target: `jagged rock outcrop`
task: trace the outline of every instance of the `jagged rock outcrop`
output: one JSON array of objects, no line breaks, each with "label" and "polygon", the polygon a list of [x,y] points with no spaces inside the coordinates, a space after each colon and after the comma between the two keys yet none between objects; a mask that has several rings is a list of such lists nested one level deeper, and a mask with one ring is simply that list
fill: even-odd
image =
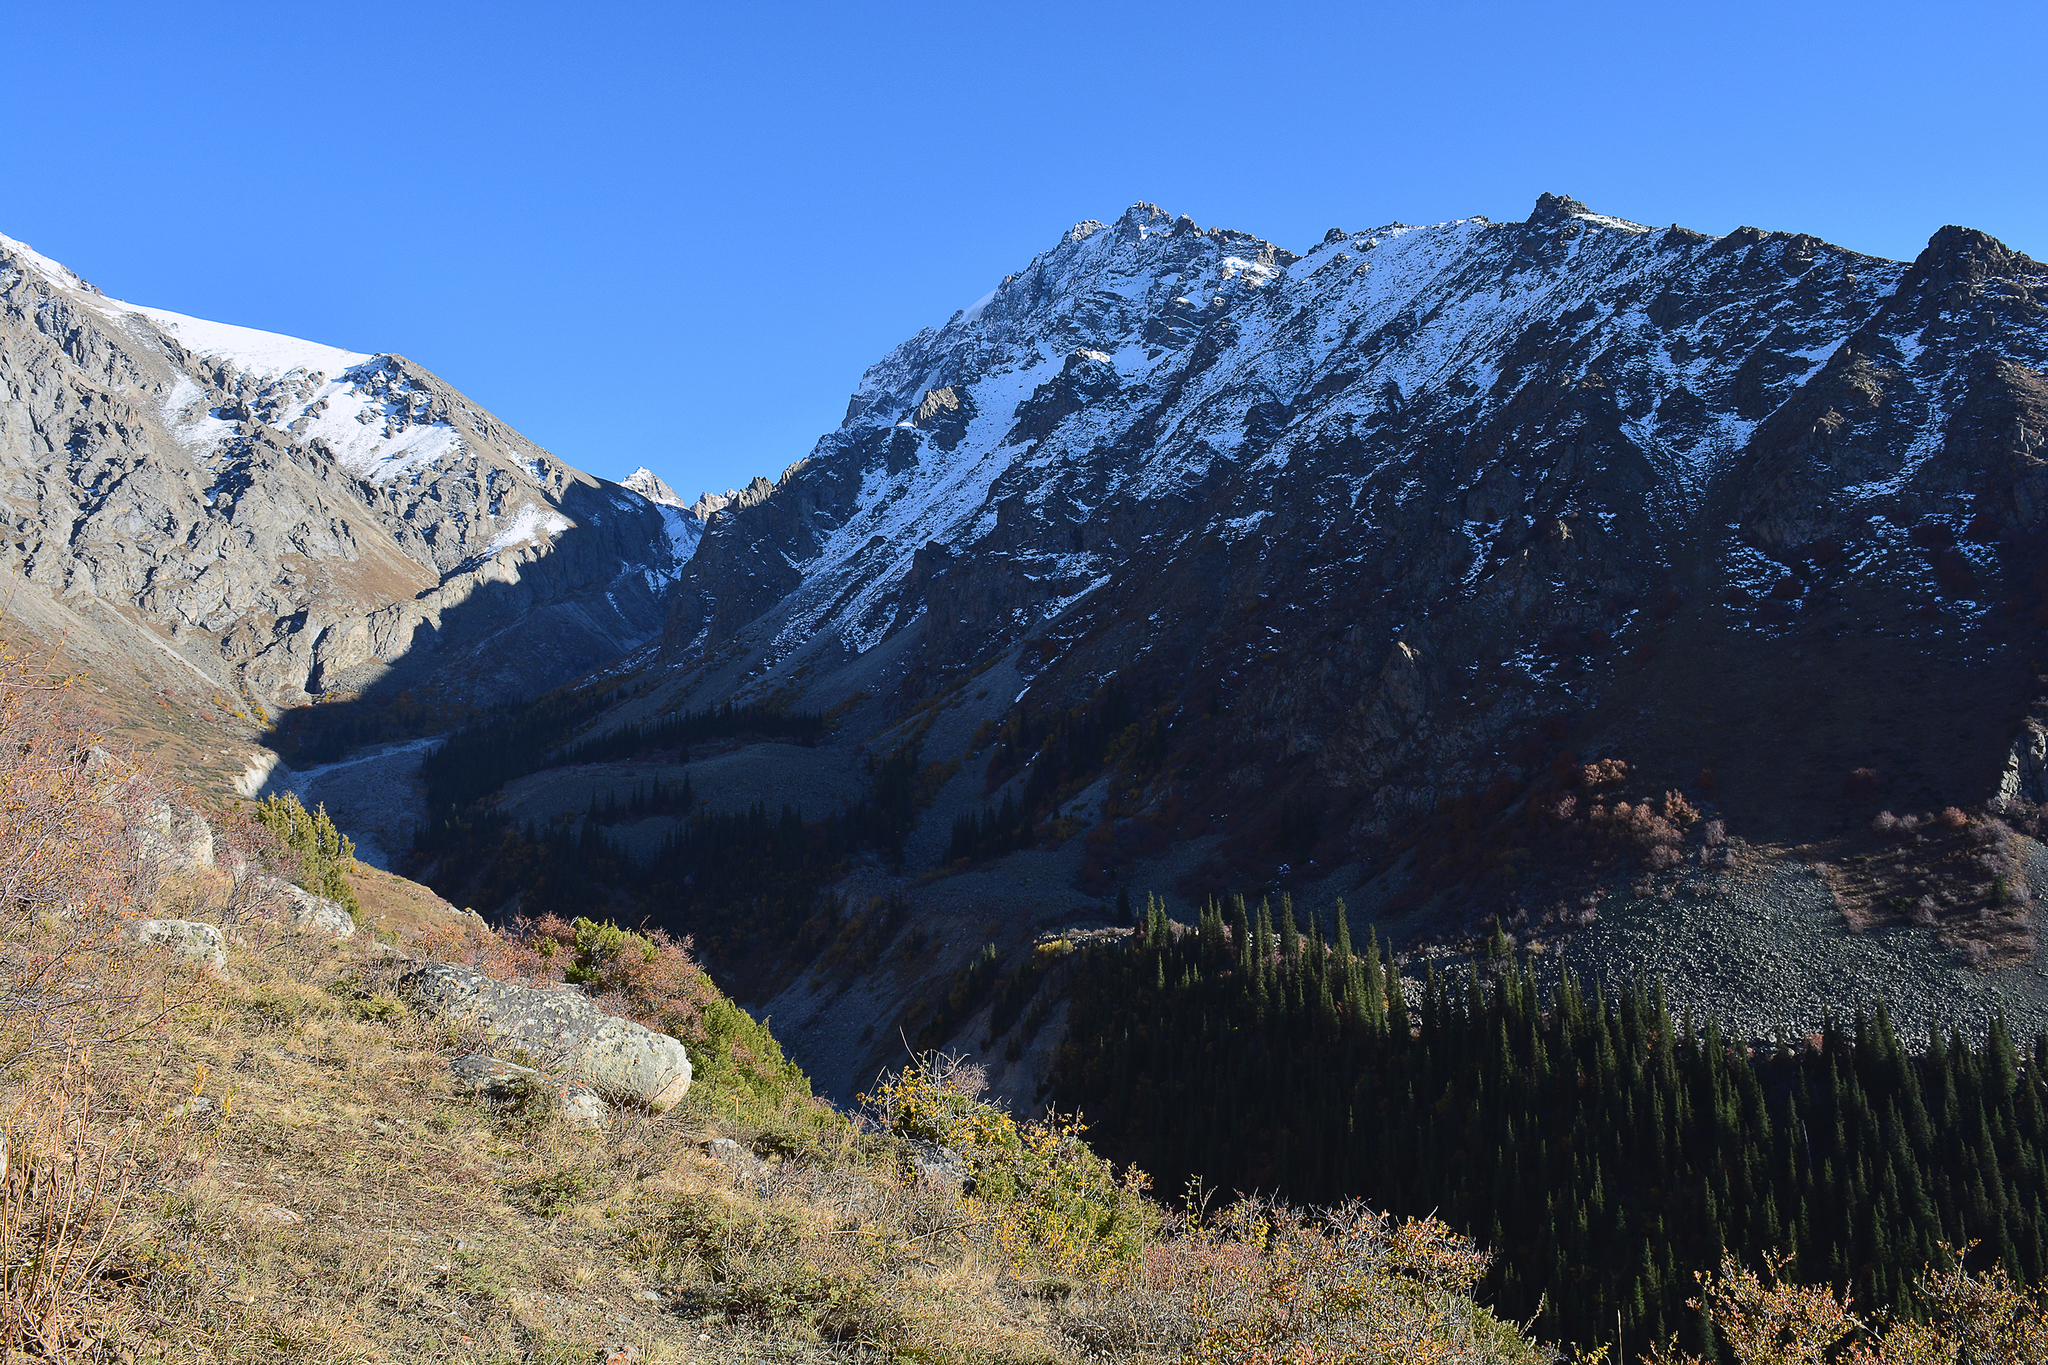
[{"label": "jagged rock outcrop", "polygon": [[659,630],[675,569],[695,546],[696,518],[566,466],[403,356],[362,354],[119,302],[21,244],[0,237],[0,568],[65,627],[99,632],[115,651],[170,657],[215,688],[276,703],[428,678],[475,700],[529,694],[636,647]]}]

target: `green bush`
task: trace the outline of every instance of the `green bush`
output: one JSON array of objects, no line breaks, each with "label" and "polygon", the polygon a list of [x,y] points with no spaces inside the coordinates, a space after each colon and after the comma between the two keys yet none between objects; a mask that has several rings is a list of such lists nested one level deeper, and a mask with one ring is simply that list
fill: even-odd
[{"label": "green bush", "polygon": [[1075,1118],[1051,1115],[1046,1122],[1020,1121],[1002,1109],[977,1097],[982,1080],[976,1068],[961,1065],[956,1059],[928,1054],[900,1073],[882,1078],[873,1096],[862,1097],[885,1129],[907,1139],[940,1145],[957,1152],[975,1179],[973,1201],[992,1210],[995,1242],[1016,1269],[1090,1278],[1136,1263],[1159,1224],[1159,1210],[1146,1195],[1150,1183],[1142,1171],[1129,1166],[1122,1177],[1081,1138],[1086,1128]]},{"label": "green bush", "polygon": [[358,923],[361,918],[360,900],[345,875],[355,862],[353,841],[337,829],[321,803],[312,814],[306,811],[295,794],[287,792],[257,802],[255,817],[297,862],[297,874],[291,879],[306,891],[339,902]]},{"label": "green bush", "polygon": [[627,990],[634,984],[632,968],[636,958],[639,965],[652,965],[658,960],[659,948],[653,940],[609,922],[599,923],[580,916],[573,921],[573,958],[564,970],[564,979],[599,994]]}]

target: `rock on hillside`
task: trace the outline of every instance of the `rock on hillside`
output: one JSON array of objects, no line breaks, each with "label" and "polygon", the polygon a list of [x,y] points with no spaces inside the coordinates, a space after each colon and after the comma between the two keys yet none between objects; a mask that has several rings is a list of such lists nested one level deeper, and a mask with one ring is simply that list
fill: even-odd
[{"label": "rock on hillside", "polygon": [[[764,495],[713,518],[679,585],[663,644],[670,664],[766,691],[796,680],[817,705],[884,642],[909,635],[901,697],[915,699],[993,657],[1014,660],[1035,707],[1086,699],[1111,675],[1168,705],[1189,797],[1273,831],[1292,793],[1338,810],[1296,853],[1388,849],[1443,797],[1547,766],[1560,747],[1618,747],[1688,780],[1718,757],[1672,722],[1679,675],[1749,678],[1755,718],[1826,700],[1836,686],[1900,683],[1898,725],[1802,728],[1753,755],[1759,787],[1775,763],[1804,764],[1826,786],[1857,765],[1918,772],[1953,801],[1989,796],[2020,718],[2048,511],[2039,473],[2048,415],[2048,270],[1976,232],[1945,227],[1911,264],[1863,256],[1803,235],[1742,228],[1724,237],[1628,222],[1546,194],[1524,222],[1465,221],[1331,233],[1305,254],[1138,204],[1112,224],[1086,222],[942,327],[916,335],[868,370],[836,429]],[[1662,681],[1630,693],[1615,684],[1668,637]],[[1984,732],[1961,738],[1944,719],[1969,711]],[[1830,643],[1883,635],[1852,661]]]},{"label": "rock on hillside", "polygon": [[564,465],[411,360],[359,353],[119,302],[23,245],[0,236],[0,475],[5,478],[3,561],[31,602],[17,610],[35,625],[95,633],[97,652],[172,660],[208,685],[275,703],[431,677],[466,699],[527,695],[639,646],[660,629],[668,588],[695,543],[695,518]]},{"label": "rock on hillside", "polygon": [[513,1044],[568,1070],[572,1076],[615,1101],[644,1105],[658,1113],[673,1107],[688,1091],[694,1071],[683,1044],[673,1038],[603,1011],[573,985],[534,987],[498,981],[474,969],[457,964],[429,962],[410,970],[399,982],[401,996],[432,1017],[474,1022],[493,1040]]}]

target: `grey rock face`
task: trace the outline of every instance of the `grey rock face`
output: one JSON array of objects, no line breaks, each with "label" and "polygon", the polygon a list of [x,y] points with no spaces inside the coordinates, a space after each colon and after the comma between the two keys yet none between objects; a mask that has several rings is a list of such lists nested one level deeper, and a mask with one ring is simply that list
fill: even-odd
[{"label": "grey rock face", "polygon": [[289,923],[299,929],[339,939],[351,939],[356,934],[356,925],[346,908],[334,900],[314,894],[294,884],[280,879],[272,882],[269,888],[277,898]]},{"label": "grey rock face", "polygon": [[678,1040],[604,1013],[574,987],[530,987],[499,982],[465,966],[429,962],[405,974],[399,981],[400,996],[429,1016],[467,1020],[480,1025],[491,1039],[521,1046],[535,1058],[617,1102],[637,1104],[663,1113],[688,1091],[692,1069],[685,1048]]},{"label": "grey rock face", "polygon": [[214,836],[210,824],[196,812],[180,809],[165,801],[160,800],[150,803],[134,833],[145,855],[169,871],[191,871],[215,865]]},{"label": "grey rock face", "polygon": [[180,920],[146,919],[134,922],[131,931],[141,943],[163,945],[180,957],[203,964],[216,973],[225,969],[225,956],[222,936],[215,926],[200,922]]},{"label": "grey rock face", "polygon": [[2013,742],[2005,769],[2001,773],[1996,796],[2000,804],[2022,801],[2038,805],[2048,802],[2048,724],[2035,717],[2028,717]]},{"label": "grey rock face", "polygon": [[[288,704],[318,693],[431,677],[478,699],[529,694],[637,647],[660,629],[665,591],[694,540],[690,515],[571,469],[402,356],[360,354],[120,303],[18,243],[0,237],[0,560],[19,581],[89,617],[109,648],[174,659],[218,688]],[[509,640],[500,633],[516,621],[528,628]]]}]

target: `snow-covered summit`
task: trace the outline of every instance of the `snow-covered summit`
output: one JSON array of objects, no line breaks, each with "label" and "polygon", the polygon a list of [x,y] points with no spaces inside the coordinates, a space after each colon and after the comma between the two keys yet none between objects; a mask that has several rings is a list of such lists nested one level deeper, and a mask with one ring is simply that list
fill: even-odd
[{"label": "snow-covered summit", "polygon": [[351,473],[382,483],[461,457],[464,437],[432,386],[396,356],[358,352],[254,328],[218,322],[111,298],[69,269],[9,238],[0,237],[0,253],[33,270],[71,301],[120,326],[146,343],[161,346],[185,373],[164,397],[167,424],[206,449],[213,449],[232,425],[209,395],[230,394],[252,416],[307,446],[319,446]]},{"label": "snow-covered summit", "polygon": [[622,486],[635,492],[653,502],[674,507],[681,507],[685,505],[675,490],[647,467],[641,466],[622,481]]},{"label": "snow-covered summit", "polygon": [[[1669,497],[1689,501],[1739,452],[1761,416],[1811,373],[1897,283],[1906,267],[1783,235],[1724,241],[1682,230],[1658,231],[1546,194],[1524,224],[1472,219],[1332,234],[1305,253],[1138,203],[1111,223],[1084,221],[970,307],[903,343],[865,372],[840,426],[784,482],[803,526],[768,563],[747,562],[757,594],[782,596],[778,650],[797,648],[820,630],[861,651],[902,625],[901,587],[929,546],[962,556],[994,543],[1039,546],[1028,570],[1051,602],[1071,599],[1099,578],[1110,562],[1090,532],[1114,505],[1195,498],[1219,479],[1247,479],[1252,508],[1216,507],[1205,530],[1228,540],[1245,534],[1316,456],[1339,447],[1356,453],[1327,474],[1357,498],[1414,454],[1398,433],[1424,421],[1447,440],[1484,440],[1546,386],[1597,383],[1612,397],[1628,439]],[[1383,495],[1403,502],[1448,496],[1428,482],[1397,480]],[[1499,553],[1491,537],[1472,548],[1482,566]],[[736,611],[730,580],[714,611]]]}]

